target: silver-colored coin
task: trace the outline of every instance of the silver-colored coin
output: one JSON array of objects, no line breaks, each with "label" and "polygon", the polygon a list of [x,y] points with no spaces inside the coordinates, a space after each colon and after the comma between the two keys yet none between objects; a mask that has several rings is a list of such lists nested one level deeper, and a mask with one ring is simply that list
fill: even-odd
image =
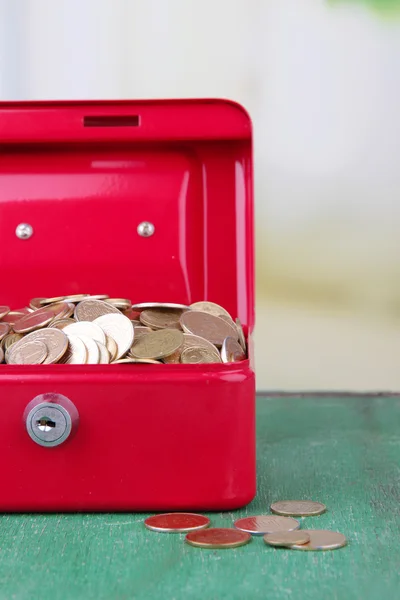
[{"label": "silver-colored coin", "polygon": [[234,522],[234,528],[244,531],[253,535],[262,535],[279,531],[292,531],[300,528],[300,522],[292,518],[273,515],[259,515],[255,516],[247,517],[239,519]]},{"label": "silver-colored coin", "polygon": [[104,333],[113,338],[117,345],[118,349],[116,359],[118,360],[124,356],[132,346],[134,339],[134,328],[130,320],[120,313],[118,314],[107,314],[95,319],[94,323],[103,329]]},{"label": "silver-colored coin", "polygon": [[97,344],[99,348],[100,356],[99,363],[102,364],[109,364],[110,362],[110,356],[109,351],[108,351],[106,346],[101,343],[96,341]]},{"label": "silver-colored coin", "polygon": [[326,507],[323,503],[307,500],[295,500],[291,501],[279,501],[272,504],[270,508],[273,513],[285,516],[314,516],[319,515],[326,511]]},{"label": "silver-colored coin", "polygon": [[79,337],[83,335],[87,336],[100,343],[105,344],[106,340],[104,331],[97,323],[86,321],[80,321],[66,326],[63,331],[67,336],[71,335],[75,335]]},{"label": "silver-colored coin", "polygon": [[221,354],[222,362],[227,363],[239,361],[245,360],[246,356],[241,346],[236,340],[231,337],[226,337],[222,345]]},{"label": "silver-colored coin", "polygon": [[88,336],[84,335],[80,335],[79,337],[85,345],[87,352],[87,357],[86,364],[99,364],[100,358],[100,351],[96,341],[92,338]]},{"label": "silver-colored coin", "polygon": [[65,354],[62,358],[60,362],[64,364],[86,364],[88,356],[88,352],[85,344],[82,339],[75,335],[68,335],[68,348]]},{"label": "silver-colored coin", "polygon": [[334,550],[343,547],[347,544],[347,539],[342,533],[326,530],[303,530],[310,536],[310,541],[305,544],[293,544],[290,549],[308,551],[315,551]]}]

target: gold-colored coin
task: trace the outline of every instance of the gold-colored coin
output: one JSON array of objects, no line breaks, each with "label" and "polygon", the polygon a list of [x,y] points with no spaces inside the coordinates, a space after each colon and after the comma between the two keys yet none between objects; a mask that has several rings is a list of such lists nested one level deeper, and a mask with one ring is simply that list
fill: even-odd
[{"label": "gold-colored coin", "polygon": [[183,345],[183,333],[176,329],[161,329],[149,333],[141,337],[131,348],[131,353],[135,358],[160,359],[169,356],[178,350]]},{"label": "gold-colored coin", "polygon": [[103,329],[97,324],[93,322],[87,321],[80,321],[66,326],[63,330],[67,336],[71,335],[75,335],[79,337],[83,335],[87,336],[105,345],[106,338]]},{"label": "gold-colored coin", "polygon": [[109,353],[110,357],[110,362],[112,362],[117,359],[116,358],[118,353],[118,347],[114,339],[110,336],[106,334],[106,347]]},{"label": "gold-colored coin", "polygon": [[8,364],[14,364],[26,365],[31,364],[42,364],[45,360],[48,354],[46,345],[42,342],[37,340],[33,341],[30,341],[20,344],[15,351],[8,354]]},{"label": "gold-colored coin", "polygon": [[234,548],[245,545],[251,541],[251,535],[247,533],[233,529],[225,528],[211,528],[188,533],[185,538],[186,543],[197,547],[204,548],[217,549]]},{"label": "gold-colored coin", "polygon": [[131,364],[135,363],[148,364],[163,364],[159,362],[159,361],[151,359],[137,359],[129,357],[121,359],[112,362],[114,363],[111,364],[127,364],[131,363]]},{"label": "gold-colored coin", "polygon": [[83,334],[78,336],[81,341],[83,342],[86,348],[87,354],[86,364],[99,364],[100,358],[100,351],[96,341],[92,338]]},{"label": "gold-colored coin", "polygon": [[53,320],[54,316],[53,312],[46,308],[42,308],[44,309],[39,309],[27,315],[25,315],[19,320],[14,323],[13,328],[16,333],[28,333],[34,331],[47,325]]},{"label": "gold-colored coin", "polygon": [[218,317],[208,313],[196,310],[192,310],[183,313],[180,319],[181,326],[184,331],[204,338],[217,346],[222,346],[223,342],[226,337],[233,337],[236,341],[238,338],[238,333],[233,323],[231,324]]},{"label": "gold-colored coin", "polygon": [[245,354],[247,350],[246,346],[246,342],[243,329],[241,322],[239,318],[236,318],[235,322],[238,333],[239,338],[239,342]]},{"label": "gold-colored coin", "polygon": [[19,346],[32,341],[39,341],[45,344],[48,354],[43,364],[52,364],[58,362],[67,350],[68,346],[68,339],[62,330],[55,329],[42,329],[29,333],[10,347],[6,354],[6,359],[8,362],[8,355],[16,351],[19,347]]},{"label": "gold-colored coin", "polygon": [[190,309],[194,310],[208,313],[215,316],[219,316],[224,315],[228,317],[232,322],[232,318],[228,311],[221,306],[215,303],[207,301],[200,301],[190,305]]},{"label": "gold-colored coin", "polygon": [[[70,318],[73,314],[75,309],[75,304],[71,303],[65,301],[64,304],[65,306],[62,312],[61,312],[54,317],[54,321],[58,321],[57,320]],[[48,305],[48,308],[51,309],[53,305]]]},{"label": "gold-colored coin", "polygon": [[134,340],[134,329],[130,320],[120,313],[118,314],[107,314],[95,319],[94,323],[100,327],[104,332],[104,333],[113,338],[117,345],[118,350],[116,359],[122,358],[129,350]]},{"label": "gold-colored coin", "polygon": [[297,530],[295,531],[280,531],[266,534],[263,538],[265,543],[270,546],[289,547],[293,546],[295,544],[299,545],[304,544],[310,541],[310,536],[306,531],[302,530]]},{"label": "gold-colored coin", "polygon": [[7,323],[12,326],[23,317],[28,313],[17,311],[11,311],[3,317],[1,321],[1,323]]},{"label": "gold-colored coin", "polygon": [[101,343],[96,341],[97,345],[99,349],[99,364],[109,364],[110,362],[110,355],[105,345]]},{"label": "gold-colored coin", "polygon": [[10,307],[6,306],[0,306],[0,320],[10,312]]},{"label": "gold-colored coin", "polygon": [[140,311],[148,309],[163,309],[167,310],[172,309],[184,310],[188,310],[189,308],[187,305],[174,303],[161,303],[148,302],[142,303],[132,305],[132,311]]},{"label": "gold-colored coin", "polygon": [[42,307],[41,302],[43,300],[45,300],[45,298],[32,298],[30,302],[30,307],[35,310],[40,308]]},{"label": "gold-colored coin", "polygon": [[5,351],[7,351],[9,347],[10,347],[24,337],[22,334],[9,333],[2,339],[0,344],[1,348]]},{"label": "gold-colored coin", "polygon": [[4,362],[4,352],[2,348],[0,346],[0,364]]},{"label": "gold-colored coin", "polygon": [[63,329],[68,325],[76,323],[75,319],[71,318],[64,318],[60,319],[54,320],[47,326],[51,328]]},{"label": "gold-colored coin", "polygon": [[108,300],[109,296],[108,295],[100,294],[98,295],[89,295],[84,298],[87,300]]},{"label": "gold-colored coin", "polygon": [[129,299],[117,298],[108,298],[107,301],[110,304],[121,310],[130,310],[132,305],[130,300]]},{"label": "gold-colored coin", "polygon": [[116,314],[121,315],[120,311],[114,306],[104,301],[93,299],[85,299],[77,304],[75,311],[74,316],[77,321],[93,321],[99,317],[108,314]]},{"label": "gold-colored coin", "polygon": [[222,362],[227,363],[239,361],[245,360],[246,356],[241,346],[236,340],[231,337],[226,337],[222,345],[221,354]]},{"label": "gold-colored coin", "polygon": [[342,533],[326,530],[304,530],[304,532],[308,534],[310,538],[309,542],[302,544],[293,544],[290,549],[308,551],[315,551],[334,550],[343,547],[347,544],[347,539]]},{"label": "gold-colored coin", "polygon": [[277,514],[285,516],[313,516],[321,514],[326,511],[326,507],[323,503],[306,500],[296,500],[294,501],[280,501],[276,502],[271,505],[271,511]]},{"label": "gold-colored coin", "polygon": [[65,296],[60,296],[58,297],[49,298],[37,299],[39,300],[38,303],[41,307],[42,306],[49,304],[57,303],[65,300]]},{"label": "gold-colored coin", "polygon": [[181,353],[180,359],[181,363],[190,364],[208,363],[212,363],[221,362],[221,358],[218,354],[218,359],[214,352],[209,352],[206,348],[202,347],[193,347],[187,348]]},{"label": "gold-colored coin", "polygon": [[0,341],[10,332],[11,328],[9,324],[7,323],[0,323]]},{"label": "gold-colored coin", "polygon": [[75,304],[87,298],[88,298],[88,294],[76,294],[74,295],[66,296],[65,298],[65,302],[71,303]]},{"label": "gold-colored coin", "polygon": [[88,354],[86,346],[82,340],[78,336],[74,335],[70,335],[68,338],[68,348],[64,356],[62,357],[61,362],[64,364],[86,364]]},{"label": "gold-colored coin", "polygon": [[182,314],[182,310],[160,309],[145,309],[140,314],[140,320],[143,325],[150,327],[157,330],[167,328],[175,328],[180,329],[180,318]]}]

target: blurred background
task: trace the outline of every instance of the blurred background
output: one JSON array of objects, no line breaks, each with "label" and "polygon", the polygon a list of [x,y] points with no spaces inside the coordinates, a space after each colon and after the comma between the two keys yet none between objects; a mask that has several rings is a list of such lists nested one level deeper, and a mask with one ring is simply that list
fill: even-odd
[{"label": "blurred background", "polygon": [[223,97],[239,101],[250,111],[254,124],[257,278],[256,341],[257,385],[258,389],[349,390],[400,390],[400,0],[0,0],[0,99]]}]

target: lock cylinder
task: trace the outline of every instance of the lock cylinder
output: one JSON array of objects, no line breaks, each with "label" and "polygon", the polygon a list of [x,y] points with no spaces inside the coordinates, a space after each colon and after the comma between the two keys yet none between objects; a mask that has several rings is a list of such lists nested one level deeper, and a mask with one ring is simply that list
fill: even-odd
[{"label": "lock cylinder", "polygon": [[63,443],[75,433],[79,424],[79,414],[74,404],[67,397],[57,393],[45,393],[37,396],[28,404],[24,412],[24,421],[27,432],[33,441],[42,446],[47,447],[54,447]]}]

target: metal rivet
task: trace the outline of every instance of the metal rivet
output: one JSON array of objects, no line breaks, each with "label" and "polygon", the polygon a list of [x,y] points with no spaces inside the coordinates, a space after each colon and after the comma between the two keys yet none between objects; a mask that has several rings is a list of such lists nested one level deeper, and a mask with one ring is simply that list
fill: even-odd
[{"label": "metal rivet", "polygon": [[151,222],[143,221],[138,225],[137,230],[138,234],[143,237],[149,237],[153,235],[155,231],[155,227],[154,226]]},{"label": "metal rivet", "polygon": [[29,239],[33,234],[33,229],[31,225],[26,223],[22,223],[17,226],[16,231],[16,233],[15,231],[17,237],[24,240]]}]

